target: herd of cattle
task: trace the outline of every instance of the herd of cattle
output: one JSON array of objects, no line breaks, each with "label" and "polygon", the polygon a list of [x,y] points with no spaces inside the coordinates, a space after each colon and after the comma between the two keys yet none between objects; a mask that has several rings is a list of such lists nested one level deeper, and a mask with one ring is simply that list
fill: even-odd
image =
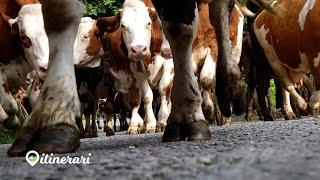
[{"label": "herd of cattle", "polygon": [[[262,121],[274,120],[268,95],[270,78],[281,84],[279,88],[282,110],[286,119],[293,119],[303,115],[320,115],[320,67],[320,35],[317,31],[320,4],[319,0],[249,0],[248,7],[244,7],[234,0],[126,0],[117,14],[110,17],[102,17],[96,20],[88,17],[81,17],[83,5],[77,0],[1,0],[0,5],[0,122],[8,124],[19,123],[18,115],[21,108],[15,95],[24,92],[26,96],[22,104],[30,112],[30,116],[23,125],[20,133],[8,152],[8,156],[21,156],[31,149],[41,152],[50,152],[63,153],[75,151],[80,144],[79,139],[97,136],[97,113],[104,114],[105,119],[104,128],[107,136],[114,135],[115,130],[112,122],[118,114],[121,130],[127,130],[129,134],[164,132],[162,141],[199,140],[212,138],[207,121],[222,125],[229,124],[232,113],[242,114],[245,104],[247,111],[246,119],[251,121],[253,106],[259,107]],[[247,16],[248,32],[243,32],[245,15]],[[84,129],[82,122],[83,114],[86,119],[86,125]],[[248,89],[247,98],[243,97]]]}]

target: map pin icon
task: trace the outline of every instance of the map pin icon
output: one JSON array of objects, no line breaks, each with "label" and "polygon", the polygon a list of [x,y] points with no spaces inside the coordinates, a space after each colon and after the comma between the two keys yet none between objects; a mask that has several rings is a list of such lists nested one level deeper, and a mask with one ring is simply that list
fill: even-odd
[{"label": "map pin icon", "polygon": [[39,160],[39,155],[36,151],[32,150],[30,151],[26,154],[26,161],[33,167]]}]

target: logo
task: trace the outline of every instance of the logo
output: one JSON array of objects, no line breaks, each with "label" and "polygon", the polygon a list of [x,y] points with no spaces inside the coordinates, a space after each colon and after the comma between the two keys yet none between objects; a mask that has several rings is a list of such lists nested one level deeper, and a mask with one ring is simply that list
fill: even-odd
[{"label": "logo", "polygon": [[30,150],[26,155],[26,160],[32,167],[36,165],[39,161],[40,164],[52,165],[57,164],[88,164],[92,163],[90,161],[91,153],[89,153],[87,157],[81,156],[82,157],[73,156],[75,157],[65,156],[54,156],[54,154],[52,152],[49,156],[49,154],[42,153],[40,157],[39,153],[33,150]]},{"label": "logo", "polygon": [[26,161],[33,167],[39,160],[39,155],[36,151],[32,150],[30,151],[26,154]]}]

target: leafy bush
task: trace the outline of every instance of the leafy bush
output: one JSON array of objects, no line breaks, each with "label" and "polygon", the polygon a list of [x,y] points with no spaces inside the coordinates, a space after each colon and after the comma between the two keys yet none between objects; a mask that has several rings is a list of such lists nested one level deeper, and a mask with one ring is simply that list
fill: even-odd
[{"label": "leafy bush", "polygon": [[103,16],[110,16],[115,14],[121,6],[123,4],[124,0],[84,0],[85,8],[84,16],[88,16],[94,18],[100,17]]}]

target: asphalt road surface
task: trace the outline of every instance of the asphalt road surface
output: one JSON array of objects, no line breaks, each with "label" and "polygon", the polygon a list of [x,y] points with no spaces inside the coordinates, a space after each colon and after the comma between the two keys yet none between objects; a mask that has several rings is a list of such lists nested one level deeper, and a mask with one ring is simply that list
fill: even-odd
[{"label": "asphalt road surface", "polygon": [[66,156],[87,156],[91,152],[90,164],[56,165],[37,164],[32,168],[24,158],[10,158],[6,156],[7,145],[0,146],[0,179],[107,179],[205,179],[242,179],[246,180],[255,179],[320,179],[320,119],[308,118],[303,120],[264,122],[254,122],[250,123],[238,122],[226,127],[218,127],[214,126],[210,128],[213,135],[211,140],[207,141],[189,142],[161,143],[161,134],[147,134],[132,136],[121,134],[111,137],[105,137],[101,133],[99,138],[81,140],[81,148],[75,153],[62,155]]}]

